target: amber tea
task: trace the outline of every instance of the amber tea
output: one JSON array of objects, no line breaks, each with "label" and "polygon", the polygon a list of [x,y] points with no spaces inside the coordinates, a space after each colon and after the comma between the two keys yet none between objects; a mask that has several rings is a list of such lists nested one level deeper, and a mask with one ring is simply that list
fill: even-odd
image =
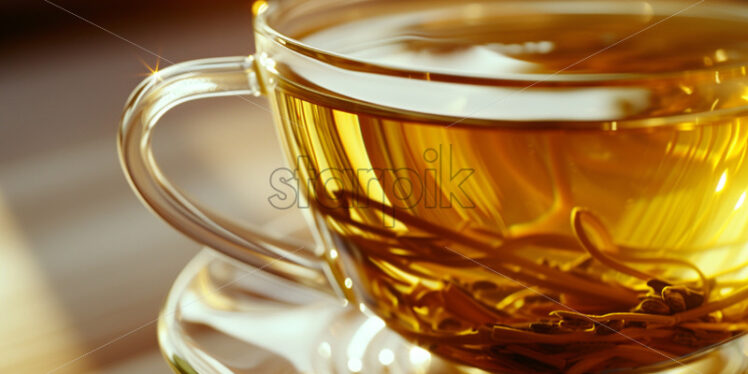
[{"label": "amber tea", "polygon": [[748,328],[748,201],[748,136],[746,66],[748,55],[748,10],[728,4],[653,3],[591,2],[518,3],[382,2],[364,10],[372,15],[356,22],[350,10],[328,15],[318,27],[291,35],[313,46],[358,59],[358,71],[410,78],[413,85],[424,84],[423,94],[406,96],[384,76],[356,82],[322,75],[311,81],[280,60],[273,68],[271,93],[290,153],[307,185],[307,197],[325,230],[332,251],[326,256],[349,299],[373,311],[403,336],[444,357],[492,371],[516,373],[537,372],[581,373],[667,362],[734,337]]}]

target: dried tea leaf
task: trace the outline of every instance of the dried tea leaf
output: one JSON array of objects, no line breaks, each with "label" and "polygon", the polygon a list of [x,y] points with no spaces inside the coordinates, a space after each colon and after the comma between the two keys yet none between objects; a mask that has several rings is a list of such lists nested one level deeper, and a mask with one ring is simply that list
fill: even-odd
[{"label": "dried tea leaf", "polygon": [[663,281],[659,279],[649,279],[651,280],[647,281],[647,286],[649,286],[655,293],[660,294],[661,294],[663,289],[666,287],[671,286],[671,284],[667,282]]},{"label": "dried tea leaf", "polygon": [[640,302],[634,311],[642,313],[662,315],[667,315],[671,314],[670,308],[665,302],[660,299],[656,298],[646,298]]},{"label": "dried tea leaf", "polygon": [[675,313],[683,312],[687,309],[687,305],[685,299],[681,293],[677,292],[663,292],[662,296],[665,302],[670,308],[671,311]]},{"label": "dried tea leaf", "polygon": [[697,307],[703,304],[705,299],[703,294],[699,291],[694,290],[689,288],[685,286],[680,285],[678,286],[670,286],[663,288],[662,292],[663,298],[665,298],[673,293],[679,293],[683,298],[685,302],[686,309],[689,310]]},{"label": "dried tea leaf", "polygon": [[606,323],[595,323],[595,333],[598,335],[609,335],[617,332],[624,328],[625,324],[623,320],[612,320]]}]

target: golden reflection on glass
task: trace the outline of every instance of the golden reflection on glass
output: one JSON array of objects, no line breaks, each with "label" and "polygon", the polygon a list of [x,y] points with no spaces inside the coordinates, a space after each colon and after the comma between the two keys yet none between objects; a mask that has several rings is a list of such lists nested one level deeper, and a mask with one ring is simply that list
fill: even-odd
[{"label": "golden reflection on glass", "polygon": [[140,76],[152,76],[156,78],[156,79],[160,81],[162,80],[160,70],[160,57],[156,59],[156,61],[153,67],[148,63],[144,60],[138,57],[138,61],[146,68],[148,72],[141,74],[137,74]]},{"label": "golden reflection on glass", "polygon": [[727,181],[727,171],[725,170],[721,175],[715,190],[716,192],[720,192],[725,188]]},{"label": "golden reflection on glass", "polygon": [[728,58],[727,54],[725,50],[720,48],[715,51],[715,60],[718,62],[723,62],[727,61]]},{"label": "golden reflection on glass", "polygon": [[743,192],[740,196],[734,208],[734,210],[738,210],[743,204],[745,200],[746,196],[746,192]]}]

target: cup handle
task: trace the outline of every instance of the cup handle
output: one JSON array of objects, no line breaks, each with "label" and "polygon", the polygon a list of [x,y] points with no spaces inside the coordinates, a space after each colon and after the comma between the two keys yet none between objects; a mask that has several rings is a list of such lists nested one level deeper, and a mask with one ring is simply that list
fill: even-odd
[{"label": "cup handle", "polygon": [[178,104],[202,98],[239,95],[261,96],[262,88],[258,72],[258,65],[253,56],[204,59],[176,64],[153,74],[139,85],[131,95],[125,108],[118,134],[118,148],[123,169],[134,191],[151,210],[175,228],[194,240],[274,275],[329,293],[334,292],[324,272],[322,261],[310,250],[299,244],[266,235],[256,228],[242,227],[200,206],[186,197],[167,180],[156,163],[151,148],[152,129],[164,113]]}]

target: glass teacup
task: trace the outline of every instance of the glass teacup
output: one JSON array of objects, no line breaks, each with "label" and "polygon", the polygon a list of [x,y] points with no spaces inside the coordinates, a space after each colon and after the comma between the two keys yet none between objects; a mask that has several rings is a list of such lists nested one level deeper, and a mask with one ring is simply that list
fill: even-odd
[{"label": "glass teacup", "polygon": [[[193,239],[276,275],[338,295],[383,319],[392,330],[438,355],[485,370],[503,372],[584,372],[662,364],[678,368],[684,359],[745,332],[748,302],[748,248],[746,242],[748,176],[745,122],[748,109],[748,7],[735,2],[647,2],[371,1],[296,0],[255,3],[257,52],[254,56],[204,60],[171,66],[145,81],[134,93],[126,109],[119,138],[123,164],[134,189],[159,216]],[[277,171],[269,179],[276,192],[268,201],[279,209],[297,206],[305,209],[317,239],[311,249],[237,225],[191,202],[165,179],[150,154],[150,132],[157,119],[173,105],[197,98],[239,94],[268,95],[291,169]]]}]

